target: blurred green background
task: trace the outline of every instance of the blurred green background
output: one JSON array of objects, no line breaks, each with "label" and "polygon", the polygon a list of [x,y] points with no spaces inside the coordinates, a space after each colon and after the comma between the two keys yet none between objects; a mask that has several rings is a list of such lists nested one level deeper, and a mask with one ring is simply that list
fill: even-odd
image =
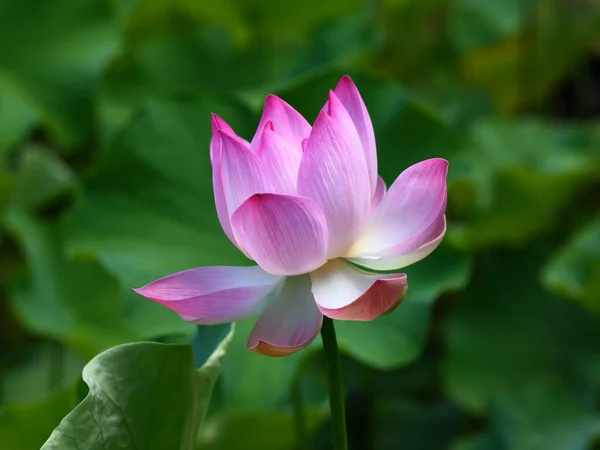
[{"label": "blurred green background", "polygon": [[[186,342],[196,331],[175,314],[127,290],[170,273],[197,266],[247,263],[221,232],[214,209],[209,156],[210,112],[218,113],[246,138],[252,137],[267,93],[279,94],[312,121],[341,74],[350,73],[364,97],[376,130],[380,173],[389,185],[407,165],[434,156],[450,160],[448,233],[442,246],[428,259],[407,269],[411,288],[398,310],[371,323],[337,322],[348,395],[347,415],[352,450],[600,450],[600,2],[589,0],[306,0],[299,2],[257,0],[0,0],[0,449],[39,450],[61,419],[87,395],[80,371],[91,358],[112,346],[135,341]],[[237,324],[200,437],[179,445],[183,406],[160,396],[171,388],[185,396],[192,392],[190,348],[155,346],[131,356],[110,355],[87,366],[86,381],[100,379],[100,394],[77,411],[91,407],[87,422],[70,416],[76,438],[46,448],[67,449],[330,449],[323,359],[319,342],[288,358],[270,359],[245,350],[250,323]],[[198,330],[194,340],[199,365],[229,329],[221,326]],[[124,386],[137,384],[145,395],[126,404],[117,401]],[[125,434],[111,442],[110,432]]]}]

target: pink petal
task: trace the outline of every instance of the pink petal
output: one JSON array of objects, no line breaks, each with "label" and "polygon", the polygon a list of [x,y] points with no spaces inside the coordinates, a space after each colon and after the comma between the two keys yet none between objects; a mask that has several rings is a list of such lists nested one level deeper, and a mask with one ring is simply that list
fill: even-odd
[{"label": "pink petal", "polygon": [[213,174],[213,187],[217,214],[221,225],[225,233],[236,247],[237,244],[231,228],[230,220],[225,196],[225,192],[222,180],[221,164],[222,142],[219,130],[229,134],[235,135],[233,129],[222,119],[213,113],[212,118],[212,137],[210,145],[210,152]]},{"label": "pink petal", "polygon": [[217,134],[220,136],[222,144],[221,159],[221,179],[223,186],[225,199],[229,216],[230,218],[238,207],[254,194],[268,192],[272,191],[270,180],[266,178],[261,170],[259,158],[244,143],[232,136],[220,130]]},{"label": "pink petal", "polygon": [[448,169],[448,162],[442,159],[430,159],[414,165],[405,170],[396,180],[372,215],[364,234],[347,255],[350,260],[364,267],[376,270],[396,270],[422,259],[434,250],[441,241],[445,232],[445,213],[447,193],[446,186],[446,177]]},{"label": "pink petal", "polygon": [[381,202],[386,192],[387,188],[384,180],[378,175],[375,192],[372,199],[370,209],[372,213]]},{"label": "pink petal", "polygon": [[405,274],[374,275],[360,272],[349,265],[339,260],[334,260],[310,274],[312,285],[312,292],[318,307],[323,314],[331,318],[341,320],[370,321],[395,308],[403,298],[407,288],[407,278]]},{"label": "pink petal", "polygon": [[348,258],[351,262],[359,266],[363,269],[369,271],[395,272],[423,259],[433,252],[441,243],[446,231],[446,221],[444,215],[434,225],[426,230],[429,234],[424,243],[415,249],[412,242],[408,242],[377,253],[356,257]]},{"label": "pink petal", "polygon": [[370,117],[365,104],[356,86],[349,76],[345,75],[339,82],[334,91],[337,96],[349,114],[358,132],[362,145],[368,169],[371,189],[375,193],[377,180],[377,155],[374,131]]},{"label": "pink petal", "polygon": [[286,356],[307,346],[315,339],[322,326],[322,315],[316,305],[311,292],[311,284],[309,276],[301,276],[297,277],[288,277],[268,308],[260,317],[250,334],[247,344],[249,349],[261,354],[269,356]]},{"label": "pink petal", "polygon": [[268,95],[265,101],[264,111],[257,130],[252,142],[253,144],[259,139],[263,129],[268,122],[272,122],[275,132],[295,150],[301,153],[301,141],[309,136],[311,129],[309,124],[300,113],[282,99],[274,95]]},{"label": "pink petal", "polygon": [[237,240],[258,264],[269,273],[281,275],[295,275],[310,272],[326,262],[327,231],[324,216],[314,201],[304,198],[275,194],[263,194],[251,197],[232,215],[232,226]]},{"label": "pink petal", "polygon": [[327,254],[329,259],[345,254],[362,232],[368,217],[371,194],[367,169],[358,135],[347,112],[334,94],[330,92],[329,113],[321,112],[318,117],[311,132],[300,166],[298,178],[298,194],[311,198],[320,206],[325,215],[329,232],[329,245]]},{"label": "pink petal", "polygon": [[177,273],[155,281],[139,289],[133,289],[136,293],[153,300],[182,315],[186,320],[206,325],[235,322],[260,314],[267,304],[268,297],[282,282],[285,277],[270,275],[257,266],[247,267],[221,267],[217,266],[196,268]]},{"label": "pink petal", "polygon": [[259,156],[261,167],[265,177],[270,179],[276,192],[284,194],[296,194],[297,176],[302,154],[291,142],[286,141],[279,135],[274,130],[271,122],[267,122],[257,143],[256,147],[256,151]]},{"label": "pink petal", "polygon": [[217,131],[221,131],[232,136],[237,136],[236,134],[229,124],[219,116],[213,113],[211,115],[212,123],[212,129],[213,137],[217,136]]}]

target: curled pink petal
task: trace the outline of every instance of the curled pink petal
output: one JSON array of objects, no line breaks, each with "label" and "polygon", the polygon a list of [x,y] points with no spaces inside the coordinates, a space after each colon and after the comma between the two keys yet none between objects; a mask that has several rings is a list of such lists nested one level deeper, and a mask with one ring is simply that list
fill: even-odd
[{"label": "curled pink petal", "polygon": [[233,322],[241,320],[260,314],[267,305],[269,295],[276,290],[283,281],[284,277],[272,275],[267,273],[257,266],[245,267],[230,267],[217,266],[191,269],[168,276],[152,282],[141,288],[132,290],[140,295],[153,300],[180,314],[184,319],[199,324],[208,325]]},{"label": "curled pink petal", "polygon": [[319,310],[325,315],[331,318],[341,320],[370,321],[395,308],[403,298],[407,288],[407,278],[405,274],[374,275],[360,272],[349,265],[339,260],[334,260],[310,274],[312,285],[312,291]]},{"label": "curled pink petal", "polygon": [[247,343],[249,349],[267,356],[285,356],[295,352],[309,345],[319,333],[322,325],[322,315],[316,305],[311,292],[311,283],[309,277],[305,275],[296,277],[288,277],[266,310],[260,317],[252,330]]},{"label": "curled pink petal", "polygon": [[269,273],[281,275],[295,275],[310,272],[326,262],[327,230],[324,216],[316,203],[310,199],[276,194],[257,194],[246,201],[232,216],[232,227],[237,240],[258,264]]},{"label": "curled pink petal", "polygon": [[371,192],[368,173],[359,138],[355,128],[347,112],[332,91],[329,101],[329,113],[321,112],[316,120],[305,149],[298,175],[298,193],[316,201],[325,215],[329,232],[329,243],[327,257],[331,259],[345,254],[363,231],[368,216],[371,198]]},{"label": "curled pink petal", "polygon": [[442,216],[431,225],[427,230],[428,236],[425,238],[425,242],[416,248],[415,248],[412,240],[383,251],[350,258],[348,260],[366,270],[379,271],[397,271],[423,259],[433,252],[441,243],[446,231],[446,223],[445,216]]},{"label": "curled pink petal", "polygon": [[372,215],[363,235],[350,251],[346,257],[362,266],[379,270],[396,270],[418,261],[433,251],[439,244],[445,232],[445,213],[447,193],[446,186],[446,177],[448,169],[448,162],[442,159],[431,159],[411,166],[401,174],[384,196],[381,202]]},{"label": "curled pink petal", "polygon": [[386,192],[387,188],[384,180],[378,175],[375,192],[372,199],[370,209],[372,213],[381,202]]},{"label": "curled pink petal", "polygon": [[251,151],[249,147],[235,137],[228,134],[222,131],[217,131],[221,141],[221,177],[229,218],[239,206],[254,194],[268,192],[272,191],[270,180],[266,178],[261,170],[260,163],[258,156]]},{"label": "curled pink petal", "polygon": [[280,98],[274,95],[269,95],[266,99],[263,113],[256,133],[252,141],[252,145],[259,139],[264,127],[269,122],[272,122],[274,131],[296,151],[301,152],[301,143],[303,139],[308,137],[311,131],[311,127],[301,114],[296,111],[293,107]]},{"label": "curled pink petal", "polygon": [[256,152],[259,158],[262,172],[271,182],[275,191],[282,194],[296,194],[297,175],[302,155],[294,146],[293,143],[286,141],[278,134],[274,130],[269,121],[264,128],[256,146]]},{"label": "curled pink petal", "polygon": [[365,104],[356,86],[349,76],[345,75],[339,82],[334,91],[340,101],[348,112],[355,126],[361,141],[368,169],[371,188],[372,192],[376,192],[377,174],[377,156],[375,138],[373,127],[370,117]]}]

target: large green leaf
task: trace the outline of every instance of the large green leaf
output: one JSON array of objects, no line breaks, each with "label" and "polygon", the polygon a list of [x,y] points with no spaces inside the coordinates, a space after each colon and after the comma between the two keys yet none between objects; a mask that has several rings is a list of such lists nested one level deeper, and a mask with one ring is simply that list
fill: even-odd
[{"label": "large green leaf", "polygon": [[160,450],[170,448],[189,450],[194,448],[198,430],[206,412],[213,387],[219,372],[220,363],[232,334],[230,334],[201,368],[196,371],[192,348],[188,346],[151,343],[128,344],[110,349],[96,357],[84,368],[83,377],[90,390],[87,396],[59,425],[42,448],[67,450],[74,449],[139,448]]},{"label": "large green leaf", "polygon": [[544,284],[557,293],[572,298],[584,306],[600,314],[600,217],[598,217],[577,234],[553,256],[542,274]]},{"label": "large green leaf", "polygon": [[[18,110],[19,116],[0,115],[0,119],[14,120],[19,117],[16,127],[17,131],[28,127],[34,116],[31,105],[39,112],[44,124],[61,144],[69,146],[79,145],[90,136],[94,126],[92,101],[99,77],[109,57],[116,51],[119,41],[119,31],[108,6],[104,0],[69,0],[58,3],[49,0],[29,0],[20,2],[5,1],[0,4],[0,41],[13,44],[4,46],[0,66],[1,77],[8,83],[8,89],[21,93],[19,102],[24,106]],[[14,129],[9,123],[1,123],[0,127],[9,126]]]}]

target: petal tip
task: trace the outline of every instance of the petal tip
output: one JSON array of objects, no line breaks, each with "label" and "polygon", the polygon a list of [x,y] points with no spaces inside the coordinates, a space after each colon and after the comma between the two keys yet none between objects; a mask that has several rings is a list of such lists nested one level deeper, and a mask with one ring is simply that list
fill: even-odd
[{"label": "petal tip", "polygon": [[141,292],[143,288],[144,287],[140,288],[137,288],[129,287],[129,291],[130,290],[135,293],[139,295],[140,295],[144,296],[143,295]]},{"label": "petal tip", "polygon": [[213,128],[213,132],[223,129],[225,127],[222,125],[226,125],[226,123],[221,117],[214,113],[211,113],[211,121]]},{"label": "petal tip", "polygon": [[330,116],[334,113],[334,109],[339,107],[343,107],[343,105],[337,94],[336,94],[334,90],[330,89],[328,94],[327,111],[328,115],[330,115]]},{"label": "petal tip", "polygon": [[351,77],[347,74],[345,74],[340,80],[335,88],[344,86],[347,87],[356,87],[356,86]]},{"label": "petal tip", "polygon": [[274,94],[268,94],[265,99],[264,107],[265,111],[267,108],[271,108],[277,106],[278,104],[286,106],[290,106],[283,99]]},{"label": "petal tip", "polygon": [[137,288],[129,287],[130,290],[136,294],[148,299],[156,301],[158,301],[158,297],[156,292],[154,292],[151,286],[154,282],[139,288]]},{"label": "petal tip", "polygon": [[445,166],[447,169],[449,166],[449,161],[443,158],[439,158],[435,157],[437,158],[432,158],[428,160],[425,160],[431,163],[439,164]]}]

